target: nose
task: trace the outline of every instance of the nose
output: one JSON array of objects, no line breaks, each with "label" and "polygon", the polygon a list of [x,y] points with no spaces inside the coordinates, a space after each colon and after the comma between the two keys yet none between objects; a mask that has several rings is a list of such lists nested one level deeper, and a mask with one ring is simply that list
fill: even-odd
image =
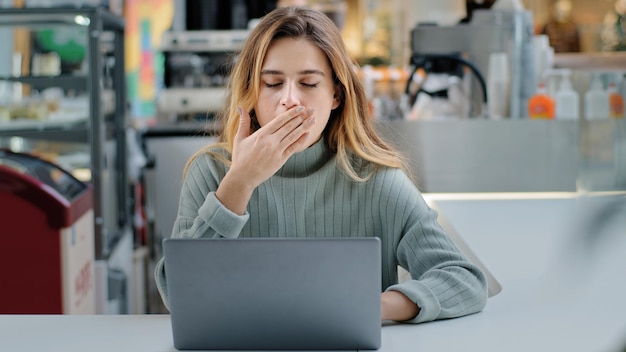
[{"label": "nose", "polygon": [[294,82],[284,84],[284,89],[283,89],[281,98],[280,103],[284,108],[289,109],[289,108],[300,104],[300,99],[298,93],[297,88]]}]

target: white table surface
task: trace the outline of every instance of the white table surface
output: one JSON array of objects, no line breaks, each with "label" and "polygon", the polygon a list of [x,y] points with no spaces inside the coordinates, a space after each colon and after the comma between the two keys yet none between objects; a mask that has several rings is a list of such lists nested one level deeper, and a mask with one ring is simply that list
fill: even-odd
[{"label": "white table surface", "polygon": [[[447,351],[624,351],[626,347],[626,209],[625,198],[607,208],[612,209],[601,223],[604,229],[594,228],[591,234],[581,230],[588,223],[584,218],[589,212],[587,206],[581,213],[581,200],[565,199],[522,200],[436,200],[437,206],[503,286],[502,292],[491,298],[483,312],[461,318],[415,325],[383,324],[381,352]],[[0,315],[0,351],[174,351],[169,315]]]}]

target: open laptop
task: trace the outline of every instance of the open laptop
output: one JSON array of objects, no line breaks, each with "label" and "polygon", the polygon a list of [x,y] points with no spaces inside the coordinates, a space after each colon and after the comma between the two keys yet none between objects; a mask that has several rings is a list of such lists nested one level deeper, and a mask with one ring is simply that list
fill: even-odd
[{"label": "open laptop", "polygon": [[163,243],[174,345],[175,349],[241,350],[375,350],[381,346],[380,296],[381,292],[381,257],[380,240],[375,238],[240,238],[236,239],[165,239]]}]

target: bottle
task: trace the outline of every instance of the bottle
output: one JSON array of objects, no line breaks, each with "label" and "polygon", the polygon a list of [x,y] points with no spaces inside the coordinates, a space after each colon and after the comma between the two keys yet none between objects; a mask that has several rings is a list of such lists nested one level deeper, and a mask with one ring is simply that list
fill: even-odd
[{"label": "bottle", "polygon": [[574,120],[579,118],[579,95],[576,91],[572,89],[572,85],[569,77],[572,71],[568,70],[561,70],[557,72],[562,75],[558,90],[555,95],[555,119],[567,119]]},{"label": "bottle", "polygon": [[553,119],[555,115],[555,101],[547,94],[547,90],[544,83],[540,82],[537,89],[536,93],[529,99],[528,103],[528,107],[529,117],[532,119]]},{"label": "bottle", "polygon": [[520,0],[498,0],[492,5],[491,9],[494,10],[504,10],[523,11],[524,9],[524,5],[522,1]]},{"label": "bottle", "polygon": [[488,107],[489,117],[495,119],[509,116],[508,106],[509,96],[509,69],[507,53],[501,52],[495,52],[490,54],[489,61],[487,83],[487,89],[489,98],[488,103]]},{"label": "bottle", "polygon": [[591,82],[589,90],[585,93],[584,100],[584,114],[586,119],[604,119],[609,118],[609,96],[607,92],[604,88],[599,76],[598,75],[594,75]]},{"label": "bottle", "polygon": [[609,116],[612,118],[624,118],[624,99],[618,91],[615,83],[611,82],[608,86],[609,109]]}]

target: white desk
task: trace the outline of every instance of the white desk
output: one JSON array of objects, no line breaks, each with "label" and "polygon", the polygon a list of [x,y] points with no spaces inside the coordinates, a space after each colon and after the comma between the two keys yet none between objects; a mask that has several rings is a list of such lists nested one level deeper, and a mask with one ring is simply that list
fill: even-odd
[{"label": "white desk", "polygon": [[[566,229],[579,227],[577,205],[581,203],[571,199],[552,200],[495,200],[437,201],[438,206],[475,252],[492,271],[503,286],[503,292],[490,299],[484,312],[462,318],[415,325],[385,325],[382,329],[382,352],[451,351],[621,351],[626,347],[626,212],[626,206],[622,205],[621,214],[606,219],[607,229],[593,234],[597,241],[586,242],[578,241],[577,232]],[[151,351],[173,351],[169,315],[119,316],[0,316],[0,351]]]}]

